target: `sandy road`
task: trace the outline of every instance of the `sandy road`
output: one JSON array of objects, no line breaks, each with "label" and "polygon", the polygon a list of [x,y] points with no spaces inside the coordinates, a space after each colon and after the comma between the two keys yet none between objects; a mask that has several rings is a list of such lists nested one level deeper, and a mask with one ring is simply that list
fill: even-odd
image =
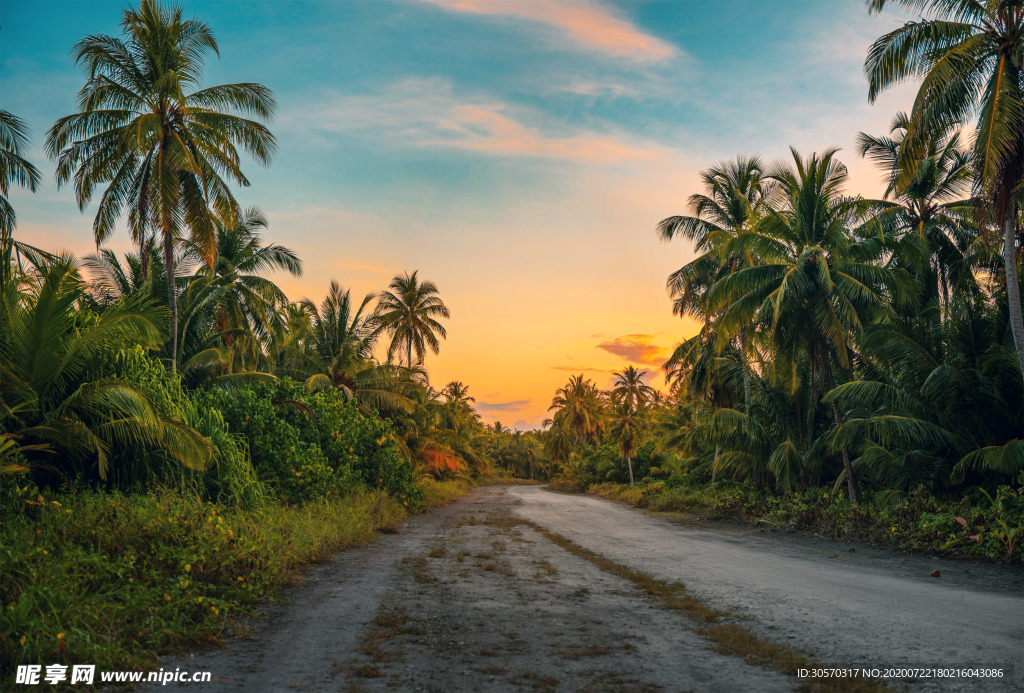
[{"label": "sandy road", "polygon": [[[901,557],[830,542],[779,542],[748,532],[735,533],[681,526],[600,498],[552,493],[538,487],[514,487],[507,494],[522,501],[513,512],[606,557],[665,580],[677,580],[710,605],[752,619],[747,626],[759,634],[812,655],[831,666],[890,667],[1014,666],[1019,687],[1024,670],[1024,595],[1021,590],[1020,572],[923,557]],[[936,687],[953,690],[999,690],[998,681],[973,681]],[[932,578],[931,568],[939,568],[942,578]]]},{"label": "sandy road", "polygon": [[[562,549],[528,526],[500,520],[517,515],[616,561],[663,579],[678,580],[711,605],[751,619],[743,622],[758,633],[810,653],[826,664],[920,665],[1021,662],[1024,599],[1013,591],[983,589],[954,565],[941,567],[952,576],[940,583],[917,576],[914,561],[860,551],[833,558],[833,546],[809,547],[742,534],[694,529],[593,497],[561,495],[536,487],[479,488],[460,501],[408,522],[399,532],[317,568],[304,583],[252,625],[249,634],[220,649],[164,663],[164,668],[212,672],[214,682],[191,688],[207,691],[578,691],[791,691],[800,681],[715,652],[684,617],[659,608],[629,583]],[[943,685],[942,690],[1013,690],[1012,686],[974,683]],[[936,686],[915,683],[910,690],[934,690]],[[990,575],[980,582],[989,588],[998,583]]]}]

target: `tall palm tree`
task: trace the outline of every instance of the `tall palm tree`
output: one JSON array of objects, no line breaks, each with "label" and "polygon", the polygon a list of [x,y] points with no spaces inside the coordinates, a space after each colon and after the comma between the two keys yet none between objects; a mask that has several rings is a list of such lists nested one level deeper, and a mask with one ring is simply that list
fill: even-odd
[{"label": "tall palm tree", "polygon": [[389,360],[401,350],[405,352],[407,368],[413,368],[413,353],[415,352],[418,364],[423,364],[427,348],[437,355],[440,347],[438,336],[446,339],[446,329],[437,321],[437,317],[450,318],[450,312],[439,296],[437,286],[431,281],[420,282],[417,276],[418,271],[414,271],[411,275],[407,272],[394,278],[389,286],[389,290],[379,296],[379,322],[392,337],[388,352]]},{"label": "tall palm tree", "polygon": [[973,202],[963,197],[969,193],[971,173],[969,154],[962,149],[960,133],[937,131],[930,133],[918,158],[904,156],[902,152],[911,123],[908,114],[898,113],[893,122],[889,136],[858,135],[858,152],[873,161],[884,171],[887,184],[883,200],[876,201],[879,209],[874,219],[894,241],[896,259],[916,274],[924,289],[922,301],[948,306],[950,291],[978,288],[971,264],[972,245],[978,237]]},{"label": "tall palm tree", "polygon": [[634,477],[632,463],[632,459],[639,447],[640,437],[639,415],[637,410],[622,400],[613,408],[610,432],[614,440],[618,442],[621,455],[625,458],[628,469],[630,486],[634,486]]},{"label": "tall palm tree", "polygon": [[[708,308],[706,300],[709,287],[724,275],[750,265],[751,255],[731,256],[725,252],[731,239],[751,226],[759,217],[771,186],[763,174],[763,168],[759,157],[741,157],[732,162],[719,164],[700,173],[705,192],[692,195],[688,201],[690,215],[676,215],[662,220],[657,226],[657,234],[664,240],[681,237],[694,243],[698,257],[670,275],[667,284],[673,299],[673,313],[682,317],[688,315],[700,319],[707,325],[716,317]],[[743,361],[745,405],[750,405],[750,387],[747,369],[747,351],[746,328],[738,332],[739,346]]]},{"label": "tall palm tree", "polygon": [[[812,409],[816,408],[819,382],[827,392],[834,388],[833,362],[845,373],[851,372],[850,337],[859,332],[863,324],[882,314],[893,300],[906,303],[911,295],[897,271],[876,264],[884,249],[876,238],[857,239],[853,230],[864,223],[869,206],[862,200],[842,195],[848,172],[831,150],[805,158],[793,149],[794,168],[779,164],[769,174],[779,187],[780,209],[774,209],[750,232],[738,235],[730,244],[730,254],[749,252],[759,257],[759,263],[720,279],[709,292],[709,305],[724,311],[721,320],[725,329],[756,324],[766,325],[779,369],[805,356],[810,362]],[[850,500],[858,501],[848,450],[843,446],[842,453]],[[831,402],[837,427],[843,422],[837,403]]]},{"label": "tall palm tree", "polygon": [[581,374],[577,376],[571,376],[567,384],[557,390],[549,410],[555,412],[552,418],[552,428],[564,431],[572,435],[578,443],[598,438],[605,430],[604,422],[605,404],[602,394],[594,383]]},{"label": "tall palm tree", "polygon": [[7,198],[10,187],[12,183],[34,192],[40,181],[40,175],[37,169],[21,155],[28,145],[29,131],[23,120],[5,110],[0,109],[0,237],[11,236],[16,224],[16,215]]},{"label": "tall palm tree", "polygon": [[[211,28],[197,19],[183,20],[181,8],[169,8],[154,0],[142,0],[137,8],[125,10],[121,25],[123,38],[94,34],[75,44],[75,62],[85,70],[88,79],[78,95],[79,112],[59,119],[49,131],[46,146],[48,154],[57,160],[58,187],[73,179],[79,209],[88,205],[98,187],[106,185],[92,226],[97,246],[112,234],[125,207],[132,237],[143,246],[151,222],[160,230],[167,274],[175,276],[175,244],[187,225],[195,242],[204,248],[211,263],[216,251],[215,218],[232,219],[238,208],[226,180],[245,186],[249,184],[240,167],[238,146],[263,163],[269,162],[277,142],[265,125],[233,112],[268,119],[276,106],[270,90],[257,83],[229,84],[199,89],[206,53],[220,54]],[[171,324],[169,353],[172,367],[177,363],[177,307],[175,282],[167,282]]]},{"label": "tall palm tree", "polygon": [[927,134],[978,118],[974,145],[975,188],[987,202],[989,215],[1003,230],[1003,254],[1010,323],[1020,368],[1024,375],[1024,323],[1017,266],[1018,220],[1024,195],[1024,5],[1018,0],[868,0],[869,12],[880,13],[889,3],[917,12],[926,9],[934,18],[909,22],[877,39],[870,49],[864,66],[869,83],[869,100],[873,102],[883,90],[908,78],[923,77],[910,117],[906,156],[916,156],[927,141]]},{"label": "tall palm tree", "polygon": [[615,400],[624,404],[631,412],[635,413],[645,407],[654,397],[656,392],[654,388],[644,382],[643,378],[649,373],[645,370],[639,370],[630,364],[622,373],[614,373],[615,380],[613,384],[612,395]]},{"label": "tall palm tree", "polygon": [[[295,277],[302,276],[302,261],[292,249],[276,244],[264,245],[261,232],[269,226],[265,215],[257,208],[249,208],[233,223],[218,222],[216,236],[217,250],[213,263],[205,265],[205,273],[217,278],[219,284],[228,287],[217,307],[215,318],[215,331],[223,335],[226,343],[230,345],[236,336],[252,333],[260,340],[268,339],[277,318],[277,309],[288,302],[285,294],[273,281],[261,275],[282,269]],[[186,255],[196,261],[203,260],[203,248],[190,241],[185,243]]]}]

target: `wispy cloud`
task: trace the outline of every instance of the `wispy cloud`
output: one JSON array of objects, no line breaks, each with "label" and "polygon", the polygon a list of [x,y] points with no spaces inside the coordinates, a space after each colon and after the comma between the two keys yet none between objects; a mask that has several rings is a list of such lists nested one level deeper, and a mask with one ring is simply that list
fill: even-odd
[{"label": "wispy cloud", "polygon": [[631,334],[604,341],[598,344],[597,347],[612,354],[623,358],[632,363],[637,363],[660,367],[666,360],[663,354],[666,349],[652,343],[653,335],[641,334]]},{"label": "wispy cloud", "polygon": [[281,121],[289,128],[332,133],[351,132],[375,138],[387,144],[428,148],[453,148],[497,156],[539,158],[613,164],[629,161],[657,159],[665,153],[664,147],[623,134],[607,134],[587,130],[553,133],[545,132],[541,126],[524,122],[531,116],[537,121],[536,113],[516,112],[506,103],[478,95],[455,96],[450,82],[444,79],[413,79],[400,81],[373,95],[336,95],[325,103],[284,114]]},{"label": "wispy cloud", "polygon": [[628,84],[612,81],[599,82],[595,81],[575,81],[567,85],[556,87],[557,90],[566,92],[580,96],[592,97],[631,98],[638,98],[643,94],[635,84]]},{"label": "wispy cloud", "polygon": [[529,399],[517,400],[505,402],[477,402],[475,406],[476,410],[483,414],[491,412],[516,412],[528,408],[533,401]]},{"label": "wispy cloud", "polygon": [[679,52],[676,47],[643,31],[631,22],[617,15],[612,9],[592,0],[418,0],[453,12],[496,17],[509,17],[541,24],[551,27],[580,47],[614,57],[643,62],[657,62],[673,57]]}]

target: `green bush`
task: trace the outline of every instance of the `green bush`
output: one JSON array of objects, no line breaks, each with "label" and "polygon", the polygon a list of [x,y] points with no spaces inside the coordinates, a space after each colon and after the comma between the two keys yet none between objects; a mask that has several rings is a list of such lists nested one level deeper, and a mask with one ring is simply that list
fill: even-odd
[{"label": "green bush", "polygon": [[169,485],[196,493],[204,499],[247,508],[257,507],[265,501],[265,490],[253,470],[244,443],[230,433],[221,413],[213,407],[198,407],[183,389],[180,375],[167,369],[162,362],[138,349],[109,355],[109,359],[96,365],[98,378],[102,372],[127,380],[141,387],[153,402],[162,416],[175,419],[194,429],[211,441],[214,447],[214,461],[208,469],[201,471],[186,470],[163,450],[135,445],[123,447],[112,454],[110,477],[112,486],[125,490],[141,491],[157,486]]},{"label": "green bush", "polygon": [[283,499],[293,502],[349,492],[359,483],[385,491],[400,500],[413,501],[418,499],[411,463],[402,456],[388,424],[376,417],[363,416],[353,402],[344,402],[340,391],[332,390],[309,394],[301,384],[286,378],[278,381],[248,385],[231,391],[215,388],[196,392],[195,401],[199,409],[212,408],[221,412],[230,430],[245,439],[257,477],[272,487]]}]

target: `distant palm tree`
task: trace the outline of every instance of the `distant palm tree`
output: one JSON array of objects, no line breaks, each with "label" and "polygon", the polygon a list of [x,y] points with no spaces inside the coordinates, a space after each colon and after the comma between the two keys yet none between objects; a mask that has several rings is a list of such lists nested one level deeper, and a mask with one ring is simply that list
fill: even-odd
[{"label": "distant palm tree", "polygon": [[[112,234],[124,209],[128,209],[129,231],[142,248],[154,223],[163,239],[164,263],[170,276],[175,276],[175,245],[186,224],[212,264],[216,249],[215,216],[228,220],[237,213],[237,204],[224,177],[240,185],[249,185],[239,166],[238,145],[263,163],[269,162],[277,142],[264,125],[228,111],[269,119],[276,106],[270,90],[256,83],[227,84],[189,92],[200,85],[205,53],[219,51],[211,29],[198,19],[183,20],[180,8],[168,8],[153,0],[142,0],[137,8],[125,10],[122,22],[123,38],[104,35],[89,36],[74,46],[75,61],[85,69],[88,79],[78,96],[79,112],[59,119],[49,131],[46,146],[48,154],[57,160],[58,187],[73,179],[78,206],[83,210],[99,186],[106,185],[92,226],[97,246]],[[177,364],[177,306],[175,282],[167,282],[171,324],[169,352],[172,368]]]},{"label": "distant palm tree", "polygon": [[594,383],[581,374],[577,376],[571,376],[567,384],[557,390],[549,410],[555,412],[552,419],[552,429],[559,429],[571,435],[579,442],[598,438],[605,430],[604,422],[605,404],[602,394]]},{"label": "distant palm tree", "polygon": [[634,485],[634,475],[631,461],[639,446],[640,436],[639,414],[637,410],[630,406],[624,401],[621,401],[613,408],[610,432],[613,439],[618,442],[621,455],[625,458],[629,472],[630,486]]},{"label": "distant palm tree", "polygon": [[471,402],[475,403],[476,399],[468,394],[468,386],[460,381],[451,381],[440,391],[448,403],[457,403],[469,406]]},{"label": "distant palm tree", "polygon": [[[223,335],[225,343],[230,345],[236,336],[251,332],[261,340],[267,340],[272,330],[274,321],[278,318],[276,309],[288,303],[285,293],[273,282],[261,274],[283,269],[296,278],[302,275],[302,261],[292,249],[276,244],[263,245],[261,232],[269,226],[263,211],[249,207],[234,223],[226,224],[219,221],[217,229],[217,250],[213,264],[206,264],[206,272],[217,278],[219,284],[227,288],[218,304],[215,317],[215,331]],[[185,242],[187,256],[197,261],[204,259],[204,249],[192,242]]]},{"label": "distant palm tree", "polygon": [[388,352],[389,360],[402,349],[406,355],[406,367],[413,368],[413,353],[415,352],[418,364],[422,364],[428,347],[435,354],[439,353],[439,337],[446,338],[446,330],[435,318],[439,317],[450,318],[450,312],[439,296],[437,286],[431,281],[420,282],[417,277],[418,271],[414,271],[411,275],[407,273],[392,280],[387,291],[379,296],[379,320],[382,327],[391,335],[392,339]]},{"label": "distant palm tree", "polygon": [[615,380],[613,384],[612,395],[615,400],[624,404],[631,412],[635,413],[643,408],[654,399],[656,392],[653,387],[646,384],[643,379],[649,372],[645,370],[639,370],[630,365],[621,373],[614,373]]},{"label": "distant palm tree", "polygon": [[[1024,320],[1017,267],[1018,222],[1024,195],[1024,7],[1020,0],[931,0],[868,0],[869,11],[878,13],[889,3],[917,12],[927,9],[935,18],[909,22],[877,39],[870,49],[865,64],[869,85],[869,100],[873,102],[882,91],[909,78],[923,77],[911,114],[904,157],[918,157],[930,134],[963,123],[976,114],[978,119],[974,147],[975,188],[988,202],[990,215],[1003,229],[1003,253],[1010,328],[1017,351],[1018,363],[1024,374]],[[913,171],[907,170],[903,176],[909,178]]]},{"label": "distant palm tree", "polygon": [[28,189],[34,192],[40,181],[40,174],[32,164],[22,157],[23,150],[28,146],[28,129],[24,121],[5,110],[0,109],[0,237],[11,236],[16,224],[16,215],[7,198],[11,183]]}]

